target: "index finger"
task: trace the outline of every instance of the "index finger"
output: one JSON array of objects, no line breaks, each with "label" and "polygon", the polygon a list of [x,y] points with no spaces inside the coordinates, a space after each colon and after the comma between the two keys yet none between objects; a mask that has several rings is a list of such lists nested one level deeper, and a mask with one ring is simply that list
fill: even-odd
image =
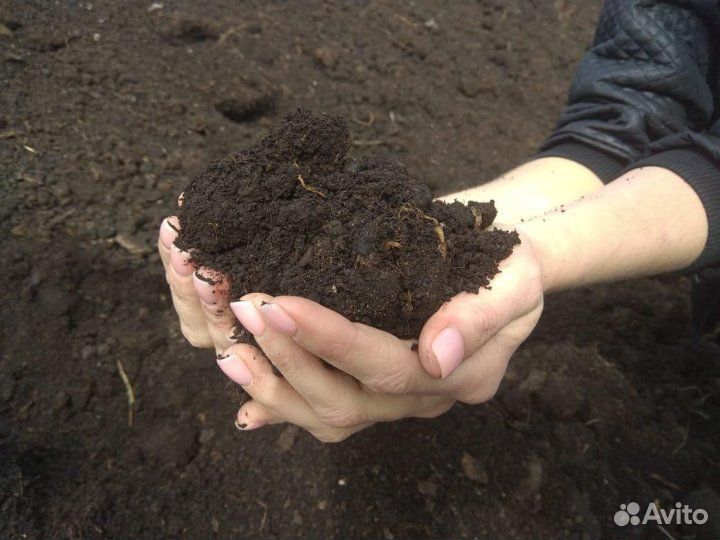
[{"label": "index finger", "polygon": [[[445,381],[435,379],[426,372],[420,363],[417,351],[411,342],[400,339],[388,333],[360,323],[353,322],[339,314],[315,302],[300,297],[282,296],[273,298],[271,303],[281,308],[295,323],[291,336],[301,347],[355,378],[374,390],[392,394],[411,393],[435,393],[442,390],[442,386],[448,386]],[[276,328],[282,332],[284,328]]]}]

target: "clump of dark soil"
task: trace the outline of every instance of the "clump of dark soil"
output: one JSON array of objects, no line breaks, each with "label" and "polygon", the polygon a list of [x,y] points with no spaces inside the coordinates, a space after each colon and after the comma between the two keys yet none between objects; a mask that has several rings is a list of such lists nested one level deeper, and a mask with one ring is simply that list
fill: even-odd
[{"label": "clump of dark soil", "polygon": [[405,167],[385,158],[349,159],[350,135],[344,120],[340,116],[316,115],[301,109],[287,116],[255,145],[219,160],[186,187],[179,218],[181,226],[177,246],[192,252],[194,263],[223,272],[231,281],[230,295],[234,299],[252,291],[297,295],[313,299],[357,321],[376,326],[403,337],[417,336],[425,320],[445,301],[461,291],[471,292],[488,285],[502,260],[509,256],[520,240],[516,232],[488,229],[497,214],[493,202],[464,204],[434,201],[429,187],[413,179]]}]

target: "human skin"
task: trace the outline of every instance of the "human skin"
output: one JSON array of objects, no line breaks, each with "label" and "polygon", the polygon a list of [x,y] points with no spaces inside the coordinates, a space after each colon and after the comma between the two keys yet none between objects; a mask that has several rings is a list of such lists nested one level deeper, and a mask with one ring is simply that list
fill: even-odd
[{"label": "human skin", "polygon": [[509,225],[513,225],[553,210],[562,205],[578,199],[603,187],[603,183],[590,169],[568,159],[556,157],[548,157],[533,160],[519,166],[487,183],[441,197],[439,199],[449,202],[456,200],[461,202],[494,200],[498,211],[495,222]]},{"label": "human skin", "polygon": [[[522,242],[501,266],[489,289],[457,295],[438,310],[422,328],[417,352],[410,349],[409,343],[374,328],[355,323],[311,301],[295,297],[275,297],[254,293],[228,305],[226,287],[210,288],[203,280],[194,279],[182,253],[167,248],[174,238],[163,224],[159,245],[184,332],[195,345],[213,345],[224,354],[218,366],[253,398],[238,411],[236,424],[244,430],[287,421],[301,426],[323,441],[338,441],[376,422],[413,416],[434,417],[446,411],[455,402],[480,403],[493,397],[513,353],[533,330],[542,312],[544,293],[607,281],[651,275],[684,268],[697,259],[707,239],[707,220],[701,201],[684,180],[668,170],[654,167],[633,170],[605,186],[586,168],[562,158],[545,158],[528,163],[488,184],[456,195],[459,200],[495,198],[503,220],[513,220]],[[236,323],[232,313],[255,337],[261,349],[242,344],[229,345],[225,334]],[[338,370],[325,370],[323,363],[333,364]],[[284,375],[275,377],[271,363]]]}]

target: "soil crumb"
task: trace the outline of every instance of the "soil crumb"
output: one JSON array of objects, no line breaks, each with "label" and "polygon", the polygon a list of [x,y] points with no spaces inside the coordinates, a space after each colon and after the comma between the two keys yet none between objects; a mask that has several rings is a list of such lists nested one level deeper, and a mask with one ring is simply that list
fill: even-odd
[{"label": "soil crumb", "polygon": [[302,108],[287,116],[256,144],[217,161],[187,185],[179,215],[181,229],[176,245],[192,253],[194,263],[224,273],[230,281],[231,300],[255,291],[275,295],[295,295],[312,299],[352,319],[407,338],[417,336],[424,322],[447,300],[461,291],[474,292],[487,285],[498,270],[499,263],[510,255],[519,238],[516,232],[489,229],[496,215],[494,202],[448,203],[434,201],[429,187],[415,180],[402,165],[382,157],[355,159],[347,157],[351,137],[343,117],[326,115],[315,116]]}]

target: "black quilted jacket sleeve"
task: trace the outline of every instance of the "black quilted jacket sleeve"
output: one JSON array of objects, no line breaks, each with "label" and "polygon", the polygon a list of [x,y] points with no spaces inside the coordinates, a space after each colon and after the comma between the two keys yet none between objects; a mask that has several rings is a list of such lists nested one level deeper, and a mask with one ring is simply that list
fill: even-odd
[{"label": "black quilted jacket sleeve", "polygon": [[544,144],[539,155],[566,157],[587,166],[605,181],[611,181],[625,169],[651,165],[663,166],[682,176],[697,192],[705,207],[709,221],[709,235],[705,251],[689,270],[693,271],[720,265],[720,96],[718,90],[720,8],[716,0],[605,0],[592,47],[580,62],[572,82],[567,105],[553,133]]}]

